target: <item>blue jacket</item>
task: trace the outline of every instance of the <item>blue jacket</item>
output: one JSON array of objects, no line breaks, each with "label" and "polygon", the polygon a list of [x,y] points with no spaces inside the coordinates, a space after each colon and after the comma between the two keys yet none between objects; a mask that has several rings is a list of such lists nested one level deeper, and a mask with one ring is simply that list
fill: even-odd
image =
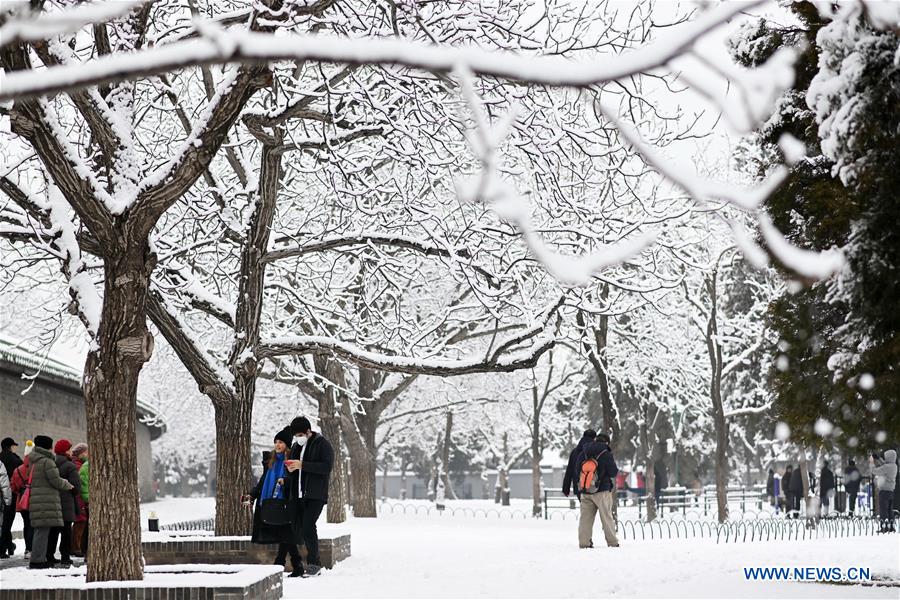
[{"label": "blue jacket", "polygon": [[[598,463],[598,472],[600,476],[599,492],[615,491],[615,478],[618,472],[618,468],[616,464],[611,450],[608,445],[602,442],[593,441],[584,445],[581,455],[578,460],[576,473],[580,474],[582,463],[586,460],[592,458],[596,459]],[[574,487],[578,487],[577,480]]]}]

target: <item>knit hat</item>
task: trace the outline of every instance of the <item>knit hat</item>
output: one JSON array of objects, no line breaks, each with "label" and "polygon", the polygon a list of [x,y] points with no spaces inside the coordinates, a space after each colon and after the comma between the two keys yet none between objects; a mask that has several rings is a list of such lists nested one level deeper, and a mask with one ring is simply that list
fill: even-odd
[{"label": "knit hat", "polygon": [[292,440],[292,434],[290,428],[285,428],[277,433],[274,437],[274,441],[280,441],[284,442],[287,446],[291,446]]},{"label": "knit hat", "polygon": [[23,452],[23,456],[26,457],[30,454],[34,447],[34,442],[31,440],[26,440],[25,444],[25,448]]},{"label": "knit hat", "polygon": [[78,457],[86,451],[88,450],[88,443],[81,442],[72,447],[72,456]]},{"label": "knit hat", "polygon": [[38,447],[42,448],[46,450],[51,450],[53,447],[53,439],[47,436],[43,435],[39,435],[34,438],[34,444]]},{"label": "knit hat", "polygon": [[5,437],[0,443],[0,447],[2,450],[6,450],[13,446],[18,446],[17,442],[15,442],[13,438],[9,437]]},{"label": "knit hat", "polygon": [[65,454],[73,447],[70,441],[65,439],[61,439],[57,441],[54,450],[55,454],[61,455]]}]

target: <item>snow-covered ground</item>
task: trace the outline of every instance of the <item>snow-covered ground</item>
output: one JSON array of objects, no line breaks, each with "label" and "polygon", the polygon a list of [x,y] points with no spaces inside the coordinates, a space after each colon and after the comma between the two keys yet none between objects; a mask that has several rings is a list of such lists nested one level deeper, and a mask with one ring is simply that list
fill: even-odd
[{"label": "snow-covered ground", "polygon": [[[581,551],[577,546],[577,523],[573,520],[516,519],[388,514],[376,519],[352,519],[340,526],[321,524],[323,535],[338,529],[352,533],[352,557],[315,579],[285,579],[285,598],[317,597],[338,598],[372,597],[383,598],[431,597],[603,597],[852,598],[900,598],[900,588],[818,583],[746,581],[744,567],[867,567],[873,576],[900,582],[900,539],[897,535],[804,541],[755,542],[739,544],[717,544],[712,540],[624,541],[619,549],[604,548],[598,522],[594,535],[599,548]],[[152,509],[163,524],[213,516],[213,498],[163,499],[142,506],[142,525]],[[491,501],[458,501],[447,504],[452,507],[496,508]],[[512,509],[530,510],[530,503],[514,501]]]},{"label": "snow-covered ground", "polygon": [[745,581],[743,567],[791,566],[814,567],[868,567],[873,574],[900,580],[900,547],[897,536],[864,537],[801,542],[789,541],[720,545],[708,540],[625,542],[617,549],[604,548],[598,522],[594,537],[602,547],[581,551],[577,545],[577,524],[571,521],[519,520],[392,516],[375,519],[354,519],[348,525],[352,533],[352,557],[317,579],[285,580],[285,598],[316,597],[340,598],[363,597],[622,597],[837,598],[900,598],[900,588],[849,586],[831,584]]}]

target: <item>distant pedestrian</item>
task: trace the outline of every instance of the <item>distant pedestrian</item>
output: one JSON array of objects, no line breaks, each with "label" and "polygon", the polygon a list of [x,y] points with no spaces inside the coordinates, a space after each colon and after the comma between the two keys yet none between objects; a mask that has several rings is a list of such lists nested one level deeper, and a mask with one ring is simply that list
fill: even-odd
[{"label": "distant pedestrian", "polygon": [[300,573],[293,572],[291,576],[309,577],[321,574],[321,566],[318,543],[317,521],[328,499],[329,480],[334,460],[334,451],[329,441],[320,433],[314,432],[308,419],[304,417],[296,417],[289,425],[295,440],[286,464],[290,473],[289,486],[289,496],[294,514],[294,529],[296,542],[307,547],[307,568]]},{"label": "distant pedestrian", "polygon": [[[292,433],[288,428],[277,433],[274,437],[274,446],[272,451],[263,453],[263,472],[250,494],[243,499],[246,506],[255,505],[251,541],[257,544],[279,544],[275,563],[283,568],[288,555],[290,555],[293,572],[303,573],[302,559],[297,546],[292,523],[292,513],[287,506],[289,474],[286,467],[287,452],[292,440]],[[265,500],[276,500],[283,506],[284,510],[267,512],[264,508]],[[277,522],[278,512],[283,512],[283,516],[288,519],[283,522]]]},{"label": "distant pedestrian", "polygon": [[835,495],[835,479],[834,474],[829,467],[828,461],[825,461],[822,468],[819,479],[820,512],[821,516],[827,516],[829,511],[830,506]]},{"label": "distant pedestrian", "polygon": [[610,438],[606,433],[599,433],[594,441],[584,445],[577,469],[578,479],[576,486],[580,490],[579,548],[593,548],[592,537],[595,516],[599,512],[607,547],[619,547],[615,528],[616,526],[613,516],[613,505],[615,498],[614,479],[618,471],[609,443]]},{"label": "distant pedestrian", "polygon": [[25,493],[29,487],[29,483],[31,470],[29,455],[33,446],[33,442],[28,439],[24,453],[23,464],[18,467],[11,476],[10,481],[11,488],[16,497],[16,501],[15,510],[21,515],[23,522],[23,537],[25,545],[25,549],[24,558],[29,559],[31,554],[33,537],[33,529],[31,526],[29,514],[29,503],[30,495]]},{"label": "distant pedestrian", "polygon": [[[16,547],[12,539],[12,527],[16,513],[17,495],[11,490],[11,496],[10,500],[11,506],[10,510],[4,510],[2,520],[0,524],[0,559],[13,555]],[[11,480],[16,470],[23,462],[16,452],[19,446],[12,438],[8,437],[0,441],[0,462],[5,468],[7,477]]]},{"label": "distant pedestrian", "polygon": [[855,464],[855,460],[850,459],[843,473],[843,478],[844,488],[847,495],[847,509],[850,517],[854,516],[855,509],[861,481],[861,476],[859,471]]},{"label": "distant pedestrian", "polygon": [[[14,496],[10,486],[10,481],[4,464],[0,461],[0,518],[4,518],[9,513],[15,511],[15,505],[12,501]],[[0,558],[8,558],[7,551],[1,551]]]},{"label": "distant pedestrian", "polygon": [[775,472],[772,468],[768,469],[768,473],[766,485],[766,492],[768,501],[770,505],[774,507],[776,502],[775,485]]},{"label": "distant pedestrian", "polygon": [[657,508],[659,508],[662,493],[668,486],[667,471],[662,460],[658,460],[654,464],[653,468],[654,472],[654,495]]},{"label": "distant pedestrian", "polygon": [[31,467],[29,477],[30,492],[29,507],[31,524],[34,529],[32,550],[29,567],[33,569],[44,569],[52,566],[48,561],[48,545],[51,529],[63,526],[63,517],[60,496],[60,492],[72,490],[74,485],[61,478],[52,450],[53,440],[46,436],[40,435],[35,437],[35,447],[29,456]]},{"label": "distant pedestrian", "polygon": [[804,492],[801,467],[799,466],[792,471],[790,485],[792,506],[790,508],[793,518],[799,518],[800,514],[801,502],[804,497]]},{"label": "distant pedestrian", "polygon": [[562,488],[562,492],[567,498],[573,490],[577,498],[580,498],[580,491],[577,484],[577,475],[576,470],[585,446],[595,440],[597,434],[595,430],[591,429],[586,429],[575,447],[570,453],[563,479]]},{"label": "distant pedestrian", "polygon": [[[90,468],[89,452],[87,450],[81,455],[84,461],[79,470],[79,478],[81,482],[80,492],[80,496],[85,508],[85,514],[89,516],[90,498],[89,492]],[[81,551],[86,560],[88,556],[88,545],[90,525],[89,517],[85,522],[85,527],[82,533],[81,542]]]},{"label": "distant pedestrian", "polygon": [[781,479],[781,488],[785,501],[785,511],[787,519],[792,517],[791,512],[793,508],[793,497],[790,488],[793,471],[793,465],[788,464]]},{"label": "distant pedestrian", "polygon": [[84,540],[86,536],[88,521],[88,507],[87,503],[84,499],[85,494],[80,488],[84,485],[84,481],[80,474],[82,468],[88,459],[89,453],[87,444],[82,442],[73,446],[71,452],[72,460],[79,474],[79,492],[75,498],[77,513],[72,529],[71,543],[72,549],[72,556],[84,557]]},{"label": "distant pedestrian", "polygon": [[873,473],[878,494],[878,500],[880,527],[880,533],[895,532],[895,527],[893,516],[893,506],[896,483],[896,479],[898,475],[897,454],[895,450],[891,449],[884,452],[884,458],[880,464],[876,464],[873,457]]}]

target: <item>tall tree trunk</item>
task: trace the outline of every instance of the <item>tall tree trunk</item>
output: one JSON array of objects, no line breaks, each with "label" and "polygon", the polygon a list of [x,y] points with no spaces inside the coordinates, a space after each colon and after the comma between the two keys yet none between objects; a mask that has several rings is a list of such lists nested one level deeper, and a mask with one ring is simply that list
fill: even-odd
[{"label": "tall tree trunk", "polygon": [[326,439],[331,443],[334,453],[334,459],[329,481],[328,498],[328,503],[326,507],[326,519],[328,523],[344,523],[347,518],[347,498],[345,492],[346,488],[344,480],[347,476],[344,463],[343,439],[340,422],[340,417],[335,401],[336,392],[333,386],[329,386],[319,404],[318,414],[321,430]]},{"label": "tall tree trunk", "polygon": [[352,486],[354,490],[353,505],[353,511],[354,517],[365,518],[377,518],[376,501],[377,490],[376,483],[377,464],[374,457],[367,451],[351,453]]},{"label": "tall tree trunk", "polygon": [[717,518],[720,523],[724,523],[728,518],[727,488],[728,484],[728,424],[725,417],[722,396],[723,358],[721,345],[718,339],[717,306],[717,271],[714,270],[707,281],[707,290],[709,294],[711,305],[706,335],[706,339],[711,369],[710,392],[716,440],[715,463],[715,469],[717,504]]},{"label": "tall tree trunk", "polygon": [[251,457],[250,457],[253,386],[250,390],[239,385],[238,393],[249,394],[249,400],[236,400],[226,404],[214,404],[216,429],[216,485],[215,534],[222,536],[235,536],[248,535],[252,526],[252,513],[240,504],[240,496],[249,492],[251,477]]},{"label": "tall tree trunk", "polygon": [[541,482],[541,471],[540,464],[542,456],[542,451],[540,443],[540,412],[537,405],[537,394],[535,390],[533,394],[534,403],[532,431],[531,451],[532,488],[533,502],[533,506],[532,510],[533,516],[538,517],[542,514]]},{"label": "tall tree trunk", "polygon": [[644,480],[645,488],[646,510],[647,514],[646,519],[648,523],[656,519],[656,509],[654,491],[655,477],[652,458],[652,450],[647,421],[649,416],[647,407],[645,405],[641,407],[641,423],[639,427],[639,442],[641,447],[642,461],[645,466],[645,476]]},{"label": "tall tree trunk", "polygon": [[147,301],[150,276],[156,261],[147,244],[131,245],[123,234],[123,244],[104,259],[105,284],[100,324],[95,347],[87,356],[83,381],[91,462],[90,479],[92,518],[89,534],[92,559],[87,566],[87,581],[138,580],[143,579],[140,537],[139,490],[137,471],[136,427],[136,394],[140,370],[152,354],[154,341],[147,327]]},{"label": "tall tree trunk", "polygon": [[455,493],[450,477],[450,452],[452,441],[451,437],[453,422],[453,413],[448,411],[446,417],[442,451],[441,455],[442,459],[442,463],[441,476],[444,483],[445,496],[449,499],[455,500],[458,499]]}]

